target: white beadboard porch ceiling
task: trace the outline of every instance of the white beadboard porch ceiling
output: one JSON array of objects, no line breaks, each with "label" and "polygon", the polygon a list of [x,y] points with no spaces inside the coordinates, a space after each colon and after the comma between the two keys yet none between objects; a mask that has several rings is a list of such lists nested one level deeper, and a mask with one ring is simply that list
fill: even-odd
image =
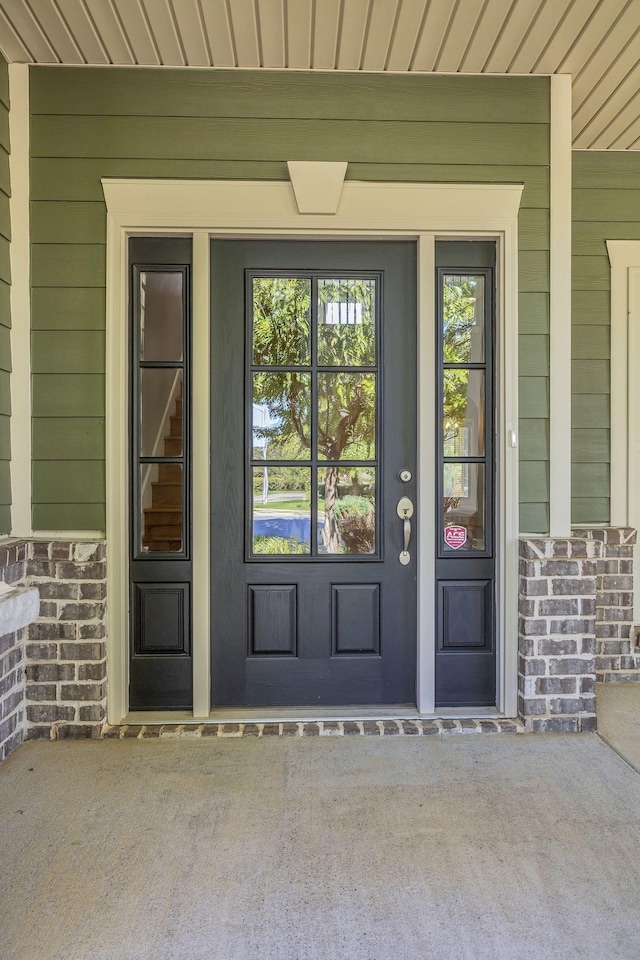
[{"label": "white beadboard porch ceiling", "polygon": [[269,69],[482,74],[571,74],[573,78],[573,143],[579,149],[640,150],[640,0],[0,0],[0,48],[9,62]]}]

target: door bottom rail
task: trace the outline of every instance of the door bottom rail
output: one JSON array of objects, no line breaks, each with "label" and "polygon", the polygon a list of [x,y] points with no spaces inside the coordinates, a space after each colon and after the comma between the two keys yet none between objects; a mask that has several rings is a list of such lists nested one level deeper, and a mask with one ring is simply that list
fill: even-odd
[{"label": "door bottom rail", "polygon": [[105,725],[101,733],[101,739],[195,739],[228,738],[301,737],[384,736],[394,735],[415,736],[465,734],[524,733],[524,727],[520,721],[513,719],[464,719],[435,718],[423,719],[318,721],[186,723]]}]

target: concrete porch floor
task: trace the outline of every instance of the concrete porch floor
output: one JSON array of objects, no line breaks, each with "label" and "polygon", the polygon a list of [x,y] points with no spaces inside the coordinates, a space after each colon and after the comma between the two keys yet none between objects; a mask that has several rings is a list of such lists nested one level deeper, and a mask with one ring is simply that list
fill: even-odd
[{"label": "concrete porch floor", "polygon": [[27,743],[0,768],[0,954],[3,960],[392,960],[461,960],[574,958],[635,960],[640,954],[640,776],[597,736],[494,736],[293,738]]}]

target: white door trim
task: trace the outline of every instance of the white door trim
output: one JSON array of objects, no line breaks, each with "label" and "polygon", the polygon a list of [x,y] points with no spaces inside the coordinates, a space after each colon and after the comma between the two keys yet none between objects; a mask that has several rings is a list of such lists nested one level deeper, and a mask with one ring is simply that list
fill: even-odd
[{"label": "white door trim", "polygon": [[12,525],[11,536],[20,539],[32,536],[32,464],[31,335],[30,240],[29,114],[29,66],[25,64],[9,64],[9,87],[11,108],[9,112],[9,130],[11,150],[9,160],[11,190],[10,207],[10,219],[12,230],[10,253],[12,283],[10,289],[11,321],[11,353],[13,369],[10,380],[11,394],[11,515]]},{"label": "white door trim", "polygon": [[571,532],[571,417],[564,414],[571,409],[571,343],[572,321],[571,298],[572,241],[571,196],[572,161],[572,106],[571,89],[572,77],[568,75],[553,75],[551,81],[550,170],[550,289],[549,388],[550,398],[549,439],[549,477],[550,537],[569,537]]},{"label": "white door trim", "polygon": [[[107,216],[107,472],[108,589],[110,598],[108,644],[108,722],[120,723],[128,710],[128,636],[127,528],[128,529],[128,421],[124,386],[127,380],[126,240],[130,234],[194,234],[194,355],[202,361],[194,370],[194,452],[200,448],[199,463],[194,463],[194,509],[206,510],[208,499],[209,387],[204,385],[209,321],[209,270],[204,266],[204,242],[207,237],[292,237],[357,239],[395,236],[418,240],[419,379],[419,461],[431,471],[422,468],[419,512],[420,541],[417,710],[422,714],[434,714],[434,561],[426,544],[434,544],[432,451],[434,449],[434,241],[437,236],[497,238],[499,249],[498,600],[499,671],[498,708],[506,717],[515,715],[517,690],[517,537],[518,537],[518,450],[507,441],[517,426],[517,218],[523,185],[465,185],[345,182],[336,214],[299,214],[289,182],[103,180]],[[194,618],[197,626],[193,637],[195,716],[208,716],[209,633],[209,521],[194,523],[194,558],[199,557],[197,581],[194,581]]]},{"label": "white door trim", "polygon": [[[640,527],[640,498],[637,492],[638,478],[640,474],[640,387],[637,372],[640,367],[640,240],[607,240],[606,244],[611,267],[611,382],[610,415],[611,424],[610,511],[610,522],[612,526]],[[640,596],[636,590],[634,620],[640,620]],[[636,545],[635,560],[640,563],[640,545]]]}]

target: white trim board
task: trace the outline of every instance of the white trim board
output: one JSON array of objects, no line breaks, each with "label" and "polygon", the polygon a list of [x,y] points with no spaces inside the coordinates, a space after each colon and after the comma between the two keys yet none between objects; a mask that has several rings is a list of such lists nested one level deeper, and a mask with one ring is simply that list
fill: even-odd
[{"label": "white trim board", "polygon": [[571,418],[561,412],[571,410],[571,344],[572,326],[571,281],[572,256],[571,181],[572,176],[571,135],[572,124],[571,75],[556,75],[551,77],[550,172],[550,367],[549,372],[550,412],[549,431],[550,537],[568,537],[571,533]]},{"label": "white trim board", "polygon": [[[107,207],[107,514],[110,612],[108,634],[108,720],[117,725],[127,713],[128,566],[126,558],[128,450],[126,406],[127,337],[126,242],[130,234],[194,234],[194,340],[207,356],[204,326],[209,324],[209,288],[201,237],[320,237],[346,239],[398,237],[418,240],[418,301],[420,369],[426,374],[419,386],[418,459],[426,469],[431,463],[434,435],[432,371],[435,367],[434,348],[435,300],[433,294],[434,238],[455,236],[497,238],[500,247],[499,294],[500,339],[499,420],[498,540],[500,547],[498,622],[500,661],[498,695],[500,712],[510,717],[516,714],[517,666],[517,614],[518,452],[506,439],[517,426],[517,219],[523,185],[459,185],[345,182],[336,214],[299,214],[290,182],[258,181],[165,181],[106,179],[102,181]],[[419,561],[419,611],[417,709],[422,715],[434,715],[434,577],[427,544],[433,544],[433,511],[425,508],[418,513],[421,550]],[[209,668],[208,602],[208,573],[194,580],[194,620],[201,625],[193,637],[195,709],[204,716]],[[193,371],[202,388],[194,392],[194,449],[202,448],[194,490],[194,507],[205,512],[209,483],[208,383],[204,391],[205,363]],[[209,563],[209,517],[194,520],[194,553]],[[421,470],[420,502],[432,504],[432,478],[424,477],[428,469]]]},{"label": "white trim board", "polygon": [[[637,404],[640,400],[636,386],[639,357],[633,357],[630,348],[631,274],[634,268],[640,268],[640,241],[607,240],[606,244],[611,268],[611,381],[610,419],[611,423],[611,458],[610,489],[611,505],[610,522],[612,526],[624,526],[632,524],[630,505],[633,483],[632,465],[629,451],[633,449],[634,437],[629,433],[633,418],[630,419],[631,393],[634,393],[634,410],[638,409]],[[640,516],[636,515],[635,520],[640,524]]]},{"label": "white trim board", "polygon": [[11,536],[19,539],[31,537],[32,528],[31,496],[32,484],[31,366],[30,267],[30,190],[29,167],[29,67],[25,64],[9,64],[9,88],[10,96],[9,129],[11,151],[9,161],[11,189],[10,210],[12,233],[10,256],[12,281],[10,295],[12,320],[11,339],[12,368],[11,379],[11,517],[12,523]]},{"label": "white trim board", "polygon": [[[608,240],[606,244],[611,267],[611,371],[610,422],[611,426],[610,509],[610,526],[628,526],[636,529],[640,528],[640,493],[638,489],[640,474],[640,384],[637,379],[640,368],[640,241]],[[640,621],[640,591],[635,590],[634,621]],[[635,562],[640,564],[640,544],[636,544]]]}]

